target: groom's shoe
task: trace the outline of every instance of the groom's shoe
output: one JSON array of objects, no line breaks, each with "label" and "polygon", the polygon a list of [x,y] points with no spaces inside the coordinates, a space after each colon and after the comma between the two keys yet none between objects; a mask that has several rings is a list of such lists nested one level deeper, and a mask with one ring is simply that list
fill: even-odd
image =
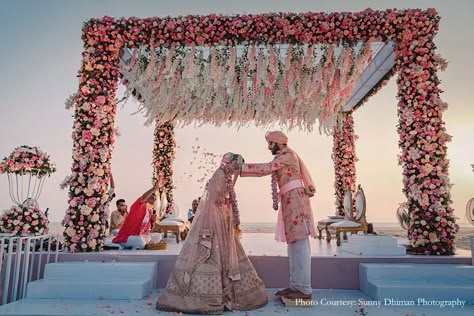
[{"label": "groom's shoe", "polygon": [[286,295],[284,295],[284,298],[292,300],[301,299],[306,300],[310,300],[312,299],[312,295],[310,294],[305,294],[299,291],[292,291],[292,292]]},{"label": "groom's shoe", "polygon": [[287,289],[281,290],[275,293],[275,296],[285,296],[289,294],[295,292],[291,289],[289,288],[285,288]]}]

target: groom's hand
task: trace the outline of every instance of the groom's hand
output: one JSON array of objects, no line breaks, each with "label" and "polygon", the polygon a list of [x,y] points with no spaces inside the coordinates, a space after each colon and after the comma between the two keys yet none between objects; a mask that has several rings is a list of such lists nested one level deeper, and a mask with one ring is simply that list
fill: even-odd
[{"label": "groom's hand", "polygon": [[305,188],[305,192],[307,196],[312,197],[315,195],[316,190],[314,186],[311,185],[307,188]]}]

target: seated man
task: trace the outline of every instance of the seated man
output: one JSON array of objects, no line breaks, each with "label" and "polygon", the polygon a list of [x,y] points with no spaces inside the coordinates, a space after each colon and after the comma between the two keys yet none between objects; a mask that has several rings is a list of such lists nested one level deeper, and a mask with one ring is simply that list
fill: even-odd
[{"label": "seated man", "polygon": [[192,207],[188,212],[188,219],[191,224],[193,220],[196,213],[197,209],[199,202],[198,204],[198,199],[194,199],[192,202]]},{"label": "seated man", "polygon": [[147,235],[148,237],[153,224],[156,220],[156,215],[152,213],[154,204],[156,199],[155,191],[157,191],[160,186],[162,181],[160,179],[155,186],[147,191],[130,206],[130,211],[116,237],[111,241],[114,243],[120,244],[125,248],[140,249],[144,249],[146,243],[143,237]]},{"label": "seated man", "polygon": [[111,213],[111,219],[110,232],[113,236],[117,236],[118,231],[122,226],[128,214],[127,207],[126,203],[124,199],[120,199],[116,201],[116,205],[117,209]]}]

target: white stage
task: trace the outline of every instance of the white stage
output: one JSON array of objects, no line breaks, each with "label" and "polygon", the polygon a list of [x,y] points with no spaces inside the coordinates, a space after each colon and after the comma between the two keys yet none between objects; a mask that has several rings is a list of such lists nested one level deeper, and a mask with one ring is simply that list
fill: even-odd
[{"label": "white stage", "polygon": [[[226,312],[225,315],[243,315],[247,316],[264,315],[305,315],[309,316],[320,315],[335,316],[354,315],[359,300],[366,300],[365,310],[369,316],[376,316],[380,315],[389,316],[418,316],[427,315],[431,316],[446,315],[469,316],[474,315],[474,305],[464,306],[445,307],[424,305],[407,306],[397,305],[395,301],[381,302],[380,306],[372,305],[377,303],[360,291],[354,290],[313,290],[313,306],[305,307],[286,307],[272,295],[277,289],[268,289],[267,294],[270,302],[264,307],[257,310],[246,312]],[[88,300],[72,299],[62,300],[30,299],[13,303],[5,306],[0,306],[0,315],[45,315],[63,316],[106,315],[178,315],[174,313],[168,313],[155,310],[154,308],[159,291],[155,291],[144,299],[140,300]]]},{"label": "white stage", "polygon": [[[472,258],[468,250],[454,256],[443,257],[404,255],[388,256],[362,255],[343,251],[344,247],[337,247],[334,240],[329,244],[325,240],[311,239],[313,301],[311,307],[284,307],[273,295],[277,288],[287,287],[288,281],[288,262],[285,243],[274,242],[273,234],[257,233],[245,233],[241,242],[268,289],[269,305],[255,311],[236,313],[240,315],[263,315],[279,313],[294,315],[353,315],[360,300],[366,301],[365,311],[372,315],[474,315],[474,295],[469,296],[473,287],[469,280],[474,280],[474,268],[471,264]],[[154,307],[159,290],[165,287],[168,278],[183,243],[177,244],[171,235],[167,240],[169,244],[169,250],[115,250],[92,253],[59,253],[58,263],[49,264],[46,269],[43,262],[40,268],[40,280],[28,285],[26,299],[0,307],[0,315],[107,315],[111,314],[144,315],[171,314],[156,311]],[[415,302],[400,302],[386,295],[400,295],[410,298],[416,298]],[[449,300],[453,306],[439,307],[441,299]],[[472,305],[460,306],[457,297]],[[441,283],[434,287],[429,284],[433,280]],[[415,277],[405,274],[407,267]],[[450,288],[450,292],[443,292],[446,286]],[[378,242],[384,243],[382,237]],[[128,275],[128,279],[121,276]]]},{"label": "white stage", "polygon": [[[244,233],[241,240],[244,249],[249,256],[268,256],[287,257],[287,243],[275,242],[273,233]],[[335,238],[329,243],[324,239],[321,240],[310,238],[311,250],[312,257],[364,257],[366,256],[343,251],[347,244],[343,242],[341,247],[336,247]],[[126,250],[111,250],[100,253],[119,255],[117,256],[134,254],[135,255],[178,255],[184,242],[177,244],[173,235],[165,239],[162,239],[168,243],[168,250],[157,250],[153,251],[147,250],[136,251]],[[453,258],[471,257],[471,252],[468,250],[458,249],[456,256],[433,256],[405,255],[402,257],[411,258],[435,258],[448,261]],[[392,256],[387,256],[371,255],[371,257],[394,257]],[[402,244],[401,239],[398,244]]]}]

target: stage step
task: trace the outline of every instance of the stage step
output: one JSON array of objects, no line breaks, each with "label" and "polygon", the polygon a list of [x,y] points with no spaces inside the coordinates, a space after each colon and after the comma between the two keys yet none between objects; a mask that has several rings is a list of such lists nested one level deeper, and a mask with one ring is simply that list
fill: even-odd
[{"label": "stage step", "polygon": [[55,280],[88,280],[95,281],[99,279],[108,281],[120,279],[121,280],[130,280],[151,278],[156,272],[156,263],[114,262],[91,262],[85,261],[83,262],[75,262],[53,263],[48,264],[45,266],[44,279]]},{"label": "stage step", "polygon": [[417,303],[421,300],[431,301],[436,300],[459,300],[464,301],[468,304],[474,304],[474,266],[453,264],[394,264],[386,263],[382,264],[372,263],[363,263],[359,265],[360,289],[367,295],[375,300],[382,301],[388,300],[413,301]]},{"label": "stage step", "polygon": [[341,251],[353,254],[364,256],[406,256],[406,248],[403,246],[399,246],[396,238],[386,235],[359,235],[356,234],[348,236],[348,242],[341,245]]},{"label": "stage step", "polygon": [[152,290],[156,288],[157,272],[157,263],[145,263],[77,262],[68,262],[66,263],[55,263],[47,264],[45,268],[44,279],[30,282],[27,287],[27,298],[44,299],[50,299],[54,298],[63,299],[107,299],[112,300],[135,299],[140,299],[149,294]]}]

